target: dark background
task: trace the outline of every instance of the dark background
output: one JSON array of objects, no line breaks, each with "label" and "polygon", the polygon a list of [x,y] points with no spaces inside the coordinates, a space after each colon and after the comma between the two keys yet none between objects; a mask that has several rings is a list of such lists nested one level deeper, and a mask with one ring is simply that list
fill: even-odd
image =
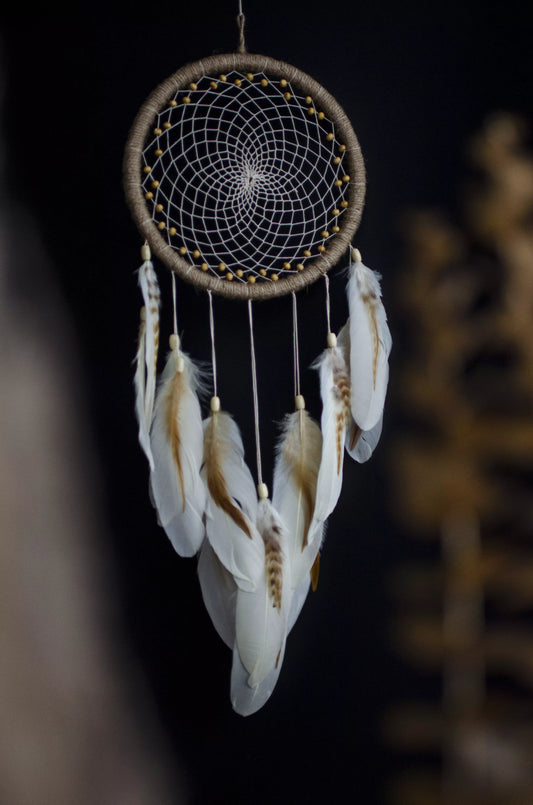
[{"label": "dark background", "polygon": [[[457,213],[458,187],[464,172],[464,143],[489,113],[502,109],[529,114],[531,90],[530,36],[525,13],[509,4],[481,9],[468,2],[419,7],[382,4],[295,4],[246,0],[247,49],[291,62],[323,84],[345,106],[361,144],[369,173],[366,209],[355,241],[369,265],[383,273],[383,287],[395,343],[392,356],[391,398],[382,442],[373,460],[363,467],[346,463],[343,495],[329,525],[318,591],[310,597],[290,638],[277,690],[262,711],[244,720],[233,713],[229,701],[230,654],[215,633],[204,610],[192,562],[177,557],[157,524],[147,493],[147,467],[136,442],[131,376],[140,302],[135,276],[141,241],[130,218],[121,189],[121,160],[128,129],[139,106],[155,85],[186,62],[236,48],[235,4],[149,4],[140,10],[108,4],[105,13],[79,7],[77,16],[16,14],[2,23],[1,54],[4,79],[3,121],[6,189],[15,209],[21,250],[26,232],[41,239],[70,316],[83,374],[83,387],[113,541],[109,547],[126,627],[125,639],[135,650],[163,725],[182,764],[195,803],[288,803],[354,801],[383,802],[383,786],[398,761],[383,747],[379,725],[389,703],[420,690],[422,683],[395,659],[387,643],[391,606],[385,584],[392,566],[412,549],[390,515],[387,467],[401,422],[395,364],[401,360],[404,323],[394,305],[394,288],[410,276],[402,266],[401,215],[412,206],[438,206]],[[292,406],[290,298],[255,306],[265,477],[270,478],[276,423]],[[251,465],[253,456],[251,391],[245,306],[217,299],[215,306],[220,396],[241,426]],[[210,359],[206,297],[179,283],[179,325],[185,348],[196,359]],[[320,283],[299,295],[302,367],[307,367],[325,345],[324,286]],[[347,317],[343,278],[332,278],[332,323],[337,330]],[[310,412],[319,417],[316,378],[307,368],[301,377]],[[164,304],[164,331],[170,331],[170,279],[159,265]],[[21,287],[31,296],[39,289],[20,278]]]}]

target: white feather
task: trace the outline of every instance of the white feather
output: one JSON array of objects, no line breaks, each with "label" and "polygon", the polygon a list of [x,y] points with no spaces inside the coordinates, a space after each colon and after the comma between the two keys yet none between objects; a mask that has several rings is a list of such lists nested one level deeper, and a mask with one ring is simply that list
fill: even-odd
[{"label": "white feather", "polygon": [[[200,475],[203,449],[203,432],[199,400],[196,393],[197,373],[190,359],[177,349],[170,352],[161,380],[157,395],[151,433],[151,445],[155,464],[150,477],[152,498],[157,510],[160,523],[165,530],[175,549],[181,556],[192,556],[198,551],[205,533],[203,518],[206,498],[205,487]],[[171,436],[174,432],[179,438],[173,441]]]},{"label": "white feather", "polygon": [[297,588],[309,573],[320,544],[315,547],[317,532],[313,519],[322,447],[322,436],[318,426],[305,410],[299,410],[286,417],[281,437],[278,444],[274,473],[272,503],[287,529],[291,571],[291,588]]},{"label": "white feather", "polygon": [[289,559],[287,549],[287,536],[281,519],[268,500],[261,500],[258,505],[257,526],[265,545],[265,570],[255,591],[249,592],[237,589],[236,622],[236,638],[234,650],[231,683],[231,698],[234,709],[242,715],[247,715],[259,709],[269,697],[276,683],[283,659],[291,603]]},{"label": "white feather", "polygon": [[[359,463],[363,463],[369,460],[373,453],[379,441],[381,435],[383,422],[383,412],[377,423],[369,431],[362,431],[356,424],[350,412],[345,439],[345,449],[352,458]],[[349,360],[350,350],[350,318],[343,327],[339,333],[338,338],[338,345],[342,352],[346,360]]]},{"label": "white feather", "polygon": [[228,647],[233,648],[235,641],[235,627],[237,587],[232,576],[224,567],[213,550],[208,540],[204,540],[200,551],[198,565],[198,573],[203,600],[209,615],[217,632]]},{"label": "white feather", "polygon": [[134,382],[136,394],[136,403],[135,408],[139,426],[138,438],[152,469],[154,465],[149,435],[153,414],[155,394],[158,349],[159,345],[159,323],[160,291],[155,271],[151,261],[144,261],[138,273],[138,281],[143,296],[144,308],[144,314],[141,313],[141,324],[139,336],[139,344],[136,359],[136,370]]},{"label": "white feather", "polygon": [[241,588],[249,591],[255,589],[259,578],[264,572],[264,546],[256,525],[258,503],[256,489],[252,476],[244,460],[244,450],[239,428],[228,413],[221,411],[213,414],[204,421],[204,454],[202,474],[207,489],[206,512],[206,534],[219,559]]},{"label": "white feather", "polygon": [[362,431],[369,431],[376,425],[382,416],[389,375],[388,359],[392,342],[385,311],[381,299],[381,292],[378,275],[361,262],[357,262],[350,267],[350,277],[347,288],[350,317],[350,338],[351,342],[350,355],[351,401],[352,415],[356,423]]}]

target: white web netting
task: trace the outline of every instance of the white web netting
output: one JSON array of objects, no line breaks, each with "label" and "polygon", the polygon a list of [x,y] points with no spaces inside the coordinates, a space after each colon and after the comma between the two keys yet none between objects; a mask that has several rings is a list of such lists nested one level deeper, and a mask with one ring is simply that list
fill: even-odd
[{"label": "white web netting", "polygon": [[204,76],[178,92],[157,115],[143,151],[143,190],[154,222],[163,237],[189,264],[230,281],[276,281],[284,274],[302,272],[307,262],[326,252],[328,241],[340,230],[343,214],[348,206],[347,193],[350,178],[343,167],[345,146],[338,138],[333,124],[314,102],[286,80],[259,74],[232,72],[225,76]]}]

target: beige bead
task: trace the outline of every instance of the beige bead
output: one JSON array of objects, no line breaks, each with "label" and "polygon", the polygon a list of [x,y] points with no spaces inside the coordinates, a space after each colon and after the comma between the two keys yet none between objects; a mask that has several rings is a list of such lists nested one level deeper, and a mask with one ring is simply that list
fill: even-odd
[{"label": "beige bead", "polygon": [[153,131],[154,135],[159,136],[161,133],[162,135],[162,130],[160,128],[156,127]]},{"label": "beige bead", "polygon": [[327,238],[329,237],[329,233],[328,230],[324,230],[320,233],[322,238]]},{"label": "beige bead", "polygon": [[219,271],[221,271],[222,272],[226,270],[226,265],[222,262],[220,262],[218,266]]},{"label": "beige bead", "polygon": [[246,75],[246,76],[249,81],[253,81],[254,77],[254,74],[250,72],[249,71]]},{"label": "beige bead", "polygon": [[227,76],[225,74],[221,74],[220,73],[219,78],[222,82],[226,82],[227,80]]},{"label": "beige bead", "polygon": [[183,246],[179,248],[179,254],[183,256],[187,254],[187,248]]},{"label": "beige bead", "polygon": [[303,396],[301,395],[296,395],[295,398],[295,406],[296,410],[301,410],[305,409],[305,400]]},{"label": "beige bead", "polygon": [[225,277],[227,281],[232,281],[233,279],[234,278],[232,273],[230,272],[228,272]]},{"label": "beige bead", "polygon": [[261,81],[261,86],[265,87],[268,86],[269,81],[265,78],[264,77]]},{"label": "beige bead", "polygon": [[339,209],[336,208],[332,210],[332,215],[335,216],[339,215],[340,212]]},{"label": "beige bead", "polygon": [[280,82],[280,86],[284,88],[286,87],[288,83],[286,79],[281,79]]},{"label": "beige bead", "polygon": [[169,129],[171,128],[171,123],[167,121],[165,121],[163,125],[163,128],[168,130]]},{"label": "beige bead", "polygon": [[191,103],[191,98],[188,96],[184,96],[182,100],[184,104],[188,104]]},{"label": "beige bead", "polygon": [[332,332],[327,333],[327,345],[329,348],[333,348],[337,346],[337,339],[336,335]]},{"label": "beige bead", "polygon": [[340,180],[336,180],[334,183],[335,186],[338,187],[342,186],[342,181]]},{"label": "beige bead", "polygon": [[162,156],[163,152],[162,150],[158,148],[154,152],[155,156],[158,157]]},{"label": "beige bead", "polygon": [[234,82],[237,87],[240,87],[242,83],[241,79],[237,78]]},{"label": "beige bead", "polygon": [[342,158],[338,156],[334,158],[333,163],[336,165],[341,164],[339,163],[343,160],[340,159]]},{"label": "beige bead", "polygon": [[259,271],[260,275],[262,276],[266,276],[267,272],[266,269],[262,268]]},{"label": "beige bead", "polygon": [[317,115],[319,120],[323,120],[325,117],[325,113],[321,111],[321,112],[317,113],[319,114]]},{"label": "beige bead", "polygon": [[343,200],[341,203],[341,207],[344,208],[345,208],[349,206],[349,202],[347,200]]},{"label": "beige bead", "polygon": [[340,227],[336,225],[332,227],[332,231],[335,233],[338,233],[340,231]]},{"label": "beige bead", "polygon": [[254,275],[250,275],[249,277],[248,275],[248,283],[253,284],[255,284],[256,280],[255,276]]},{"label": "beige bead", "polygon": [[304,250],[303,254],[304,254],[305,257],[311,257],[312,255],[311,251],[309,250]]},{"label": "beige bead", "polygon": [[149,166],[144,166],[143,171],[145,174],[149,174],[151,172],[152,168]]},{"label": "beige bead", "polygon": [[161,222],[158,223],[158,229],[161,230],[161,231],[165,229],[165,223],[161,221]]},{"label": "beige bead", "polygon": [[145,193],[145,198],[146,200],[150,200],[153,199],[153,193],[149,191],[150,192]]},{"label": "beige bead", "polygon": [[344,153],[346,150],[346,145],[342,144],[339,147],[339,153]]},{"label": "beige bead", "polygon": [[328,133],[326,137],[327,141],[333,141],[334,139],[334,134],[330,132],[331,133]]},{"label": "beige bead", "polygon": [[217,82],[213,81],[210,82],[210,87],[215,90],[218,86]]},{"label": "beige bead", "polygon": [[169,344],[170,348],[172,351],[176,351],[179,349],[180,345],[180,340],[178,335],[174,333],[170,335],[169,340]]},{"label": "beige bead", "polygon": [[209,268],[207,263],[203,262],[200,267],[202,271],[206,272],[208,269]]},{"label": "beige bead", "polygon": [[306,96],[305,101],[307,104],[311,104],[312,102],[312,97],[310,96]]},{"label": "beige bead", "polygon": [[169,106],[174,108],[175,107],[177,106],[177,101],[174,99],[173,99],[169,102]]},{"label": "beige bead", "polygon": [[319,252],[324,253],[326,251],[326,247],[322,244],[321,244],[317,247]]},{"label": "beige bead", "polygon": [[153,182],[152,180],[151,186],[152,188],[157,189],[159,186],[159,182],[158,180],[154,180]]},{"label": "beige bead", "polygon": [[210,410],[214,413],[219,412],[221,407],[221,405],[220,398],[217,396],[213,396],[210,401]]},{"label": "beige bead", "polygon": [[236,272],[235,271],[237,277],[242,278],[244,273],[242,269],[237,269]]},{"label": "beige bead", "polygon": [[141,248],[141,259],[145,262],[150,260],[151,258],[151,252],[150,248],[148,244],[144,244]]},{"label": "beige bead", "polygon": [[175,227],[170,227],[169,229],[169,233],[171,236],[175,236],[177,232],[177,231]]},{"label": "beige bead", "polygon": [[267,485],[264,483],[260,483],[257,488],[258,494],[259,499],[263,500],[268,499],[269,493]]},{"label": "beige bead", "polygon": [[355,248],[351,248],[352,259],[357,263],[361,263],[362,261],[362,257],[360,252],[359,249]]},{"label": "beige bead", "polygon": [[284,269],[290,270],[291,268],[291,263],[287,261],[283,264]]},{"label": "beige bead", "polygon": [[348,183],[350,180],[350,176],[346,174],[342,178],[343,182]]},{"label": "beige bead", "polygon": [[197,84],[193,82],[189,84],[189,88],[193,91],[197,90]]},{"label": "beige bead", "polygon": [[276,282],[277,280],[278,282],[279,278],[278,274],[274,273],[271,275],[271,279]]},{"label": "beige bead", "polygon": [[286,100],[290,100],[291,98],[292,97],[290,92],[286,92],[284,95],[284,97]]},{"label": "beige bead", "polygon": [[296,266],[297,270],[300,271],[304,270],[304,264],[300,263],[299,262]]},{"label": "beige bead", "polygon": [[200,251],[196,249],[196,250],[193,251],[193,256],[196,260],[197,259],[200,257]]},{"label": "beige bead", "polygon": [[157,204],[155,209],[156,209],[157,212],[162,212],[164,208],[162,204],[158,203],[160,204]]},{"label": "beige bead", "polygon": [[308,109],[308,113],[311,117],[312,116],[315,114],[315,111],[314,107],[309,107]]}]

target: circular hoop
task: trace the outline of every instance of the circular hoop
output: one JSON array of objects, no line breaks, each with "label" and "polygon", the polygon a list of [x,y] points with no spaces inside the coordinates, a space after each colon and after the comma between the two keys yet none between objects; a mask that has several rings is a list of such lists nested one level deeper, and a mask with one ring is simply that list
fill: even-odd
[{"label": "circular hoop", "polygon": [[[124,162],[124,185],[127,201],[136,224],[153,251],[166,266],[187,281],[217,294],[232,298],[269,298],[296,291],[315,281],[332,267],[347,249],[360,222],[365,194],[365,168],[358,140],[344,111],[332,96],[314,79],[289,64],[257,54],[238,53],[213,56],[183,67],[160,84],[147,99],[139,111],[131,129],[126,146]],[[153,207],[143,185],[143,155],[147,139],[160,112],[170,103],[175,106],[173,99],[177,92],[186,89],[204,77],[217,76],[235,71],[254,74],[263,73],[276,80],[285,81],[303,93],[334,124],[335,136],[340,139],[346,186],[341,214],[336,210],[338,229],[319,249],[319,254],[307,254],[297,273],[290,272],[278,277],[273,274],[264,281],[234,282],[207,272],[185,258],[163,235],[158,226]]]}]

